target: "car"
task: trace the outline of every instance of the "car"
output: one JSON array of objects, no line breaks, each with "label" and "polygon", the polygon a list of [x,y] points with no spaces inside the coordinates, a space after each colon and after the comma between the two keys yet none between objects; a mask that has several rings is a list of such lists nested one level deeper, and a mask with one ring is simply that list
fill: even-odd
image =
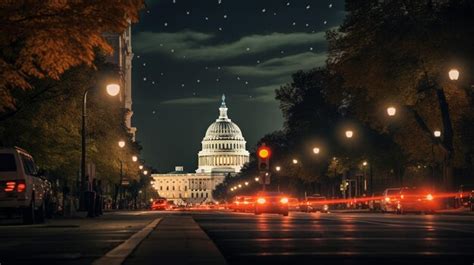
[{"label": "car", "polygon": [[230,209],[235,212],[239,211],[240,207],[240,205],[243,201],[243,196],[237,196],[233,198],[232,202],[229,206],[229,210]]},{"label": "car", "polygon": [[402,188],[400,191],[400,195],[397,204],[396,214],[403,214],[407,212],[433,213],[438,207],[438,202],[435,198],[432,192],[426,189],[413,187],[411,188]]},{"label": "car", "polygon": [[289,211],[298,211],[300,208],[300,203],[298,199],[293,197],[290,197],[289,200],[288,205]]},{"label": "car", "polygon": [[37,167],[32,156],[25,150],[17,147],[11,148],[0,148],[0,210],[10,215],[16,212],[21,214],[23,223],[28,224],[45,222],[47,204],[51,199],[51,183],[45,178],[43,173]]},{"label": "car", "polygon": [[289,200],[287,196],[282,193],[278,192],[259,192],[256,197],[257,199],[255,205],[254,211],[255,215],[259,215],[263,213],[271,213],[280,214],[284,216],[288,216],[289,209],[288,208],[288,204]]},{"label": "car", "polygon": [[455,205],[458,209],[460,207],[470,208],[471,211],[474,211],[474,204],[473,206],[474,198],[474,185],[461,185],[459,188],[457,193],[455,197]]},{"label": "car", "polygon": [[373,212],[380,211],[381,211],[382,204],[383,198],[384,198],[382,193],[374,193],[370,199],[368,203],[369,205],[369,210]]},{"label": "car", "polygon": [[151,205],[151,210],[166,210],[168,207],[168,200],[167,202],[166,198],[158,198],[154,200],[153,201]]},{"label": "car", "polygon": [[384,212],[396,212],[397,210],[397,203],[399,199],[400,193],[401,188],[387,188],[383,193],[383,199],[381,203],[381,211]]},{"label": "car", "polygon": [[326,212],[326,214],[329,210],[329,205],[328,205],[326,197],[322,196],[307,196],[305,200],[300,203],[300,210],[303,212],[318,212],[316,211],[322,212]]},{"label": "car", "polygon": [[255,200],[254,197],[250,196],[239,196],[235,201],[234,211],[241,212],[252,212],[254,209]]}]

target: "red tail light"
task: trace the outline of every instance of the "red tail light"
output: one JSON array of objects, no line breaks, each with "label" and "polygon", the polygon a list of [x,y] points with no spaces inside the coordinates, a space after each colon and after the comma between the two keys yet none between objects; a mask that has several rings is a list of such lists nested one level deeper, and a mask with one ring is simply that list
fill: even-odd
[{"label": "red tail light", "polygon": [[284,197],[280,199],[280,203],[284,204],[288,203],[288,198]]},{"label": "red tail light", "polygon": [[25,185],[24,181],[20,181],[19,183],[18,181],[16,188],[17,192],[24,192],[26,189],[26,183]]},{"label": "red tail light", "polygon": [[16,184],[16,182],[14,181],[10,181],[6,182],[6,184],[4,190],[6,192],[10,192],[14,191]]}]

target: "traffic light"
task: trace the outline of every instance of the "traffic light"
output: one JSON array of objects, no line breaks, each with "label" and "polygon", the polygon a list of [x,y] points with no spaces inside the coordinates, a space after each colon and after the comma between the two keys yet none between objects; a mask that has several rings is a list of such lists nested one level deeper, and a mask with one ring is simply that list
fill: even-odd
[{"label": "traffic light", "polygon": [[259,171],[264,172],[268,172],[270,168],[270,164],[269,162],[271,154],[271,149],[264,144],[263,144],[257,149],[258,163]]}]

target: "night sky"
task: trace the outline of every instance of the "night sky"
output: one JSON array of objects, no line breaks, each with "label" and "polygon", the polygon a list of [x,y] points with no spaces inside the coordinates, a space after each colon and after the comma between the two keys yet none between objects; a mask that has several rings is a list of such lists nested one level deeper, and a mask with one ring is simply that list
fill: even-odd
[{"label": "night sky", "polygon": [[340,24],[344,16],[343,0],[311,0],[303,1],[289,0],[147,0],[147,7],[142,13],[140,22],[134,25],[132,43],[135,56],[133,62],[133,125],[138,128],[137,139],[143,146],[142,156],[146,163],[163,172],[172,171],[175,165],[183,165],[186,171],[193,172],[197,166],[197,154],[201,147],[201,141],[208,126],[217,119],[221,95],[225,94],[230,119],[241,127],[249,151],[263,135],[282,128],[283,120],[277,103],[274,98],[274,90],[291,80],[291,74],[299,70],[306,70],[323,65],[326,57],[325,31]]}]

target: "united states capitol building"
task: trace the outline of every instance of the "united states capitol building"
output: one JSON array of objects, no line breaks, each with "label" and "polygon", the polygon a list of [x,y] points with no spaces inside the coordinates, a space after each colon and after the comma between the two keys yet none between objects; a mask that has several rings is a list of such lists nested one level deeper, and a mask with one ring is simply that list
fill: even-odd
[{"label": "united states capitol building", "polygon": [[172,200],[177,204],[190,203],[200,203],[213,201],[212,192],[218,184],[222,183],[227,175],[233,176],[240,172],[243,165],[249,161],[249,153],[246,149],[246,142],[239,127],[233,122],[229,118],[227,113],[228,109],[225,102],[225,96],[222,96],[222,101],[219,111],[219,118],[209,126],[202,141],[202,149],[198,154],[198,167],[195,173],[185,173],[182,167],[176,167],[175,171],[167,174],[152,174],[152,178],[154,179],[153,186],[162,197]]}]

